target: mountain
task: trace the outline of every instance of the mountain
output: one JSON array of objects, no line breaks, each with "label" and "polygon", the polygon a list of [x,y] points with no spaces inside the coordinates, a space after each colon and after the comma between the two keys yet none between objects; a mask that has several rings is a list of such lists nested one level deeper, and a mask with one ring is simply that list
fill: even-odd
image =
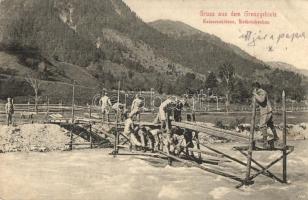
[{"label": "mountain", "polygon": [[282,62],[267,62],[267,64],[274,68],[277,68],[283,70],[290,71],[304,75],[307,77],[308,77],[308,70],[302,69],[300,69],[290,64]]},{"label": "mountain", "polygon": [[[149,26],[140,19],[120,0],[91,0],[86,2],[81,0],[67,0],[63,1],[57,0],[6,0],[1,3],[2,16],[0,22],[3,26],[1,27],[7,27],[3,36],[4,41],[11,41],[16,45],[37,47],[43,55],[82,66],[87,66],[94,60],[107,56],[107,59],[114,59],[107,53],[116,54],[120,54],[121,59],[139,61],[145,61],[142,65],[148,68],[152,63],[147,62],[152,59],[158,66],[152,66],[155,68],[163,64],[156,61],[155,57],[165,61],[163,65],[170,63],[178,64],[184,68],[191,69],[196,73],[206,74],[226,62],[232,62],[239,73],[243,73],[243,75],[251,75],[256,68],[264,69],[263,63],[257,62],[255,60],[237,56],[233,49],[228,47],[225,43],[220,43],[216,45],[218,38],[211,40],[200,40],[196,39],[190,35],[184,38],[174,38],[160,32]],[[136,49],[141,50],[145,55],[141,55]],[[129,56],[138,58],[130,59]],[[214,59],[212,54],[215,54]],[[101,48],[94,48],[98,46]],[[75,51],[68,51],[71,49]]]},{"label": "mountain", "polygon": [[154,28],[162,33],[167,34],[168,36],[176,38],[181,39],[189,38],[193,40],[201,40],[211,44],[211,45],[216,46],[227,51],[232,51],[242,58],[250,60],[253,62],[260,63],[258,64],[263,65],[265,64],[261,61],[250,55],[238,47],[232,44],[224,42],[218,37],[212,34],[207,33],[199,30],[182,22],[178,21],[166,20],[157,20],[155,21],[147,23]]},{"label": "mountain", "polygon": [[[183,23],[162,20],[148,24],[143,22],[122,0],[2,0],[0,6],[0,74],[12,77],[21,77],[30,74],[49,83],[73,83],[99,89],[106,88],[117,88],[117,81],[122,81],[122,89],[129,90],[148,90],[154,87],[158,92],[182,94],[188,89],[200,89],[204,87],[204,80],[210,71],[217,73],[219,67],[225,64],[232,64],[238,77],[246,81],[251,81],[257,77],[268,82],[271,80],[265,75],[272,70],[267,64],[251,56],[234,45],[226,43],[217,37],[200,31]],[[61,90],[60,85],[58,89],[47,88],[42,92],[42,96],[48,92]],[[0,84],[8,86],[8,79],[0,77]]]},{"label": "mountain", "polygon": [[[155,20],[157,21],[149,22],[148,24],[162,33],[163,33],[172,37],[182,37],[194,35],[210,35],[196,29],[180,21],[164,20]],[[218,39],[219,41],[219,38],[212,36],[212,39]]]}]

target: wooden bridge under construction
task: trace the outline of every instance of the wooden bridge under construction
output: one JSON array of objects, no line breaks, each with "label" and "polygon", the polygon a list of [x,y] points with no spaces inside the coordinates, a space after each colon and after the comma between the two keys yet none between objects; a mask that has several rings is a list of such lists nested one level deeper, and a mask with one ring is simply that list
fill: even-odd
[{"label": "wooden bridge under construction", "polygon": [[[51,115],[48,119],[47,123],[53,123],[58,124],[70,130],[71,134],[71,141],[68,145],[72,151],[74,145],[88,145],[92,148],[96,146],[103,146],[107,144],[105,139],[110,139],[109,147],[113,147],[113,151],[110,154],[114,156],[133,155],[138,155],[155,157],[167,160],[170,165],[176,161],[185,165],[199,168],[202,170],[222,176],[238,182],[236,186],[238,188],[244,185],[249,185],[254,183],[254,179],[260,175],[263,175],[281,183],[287,183],[287,157],[294,149],[294,147],[287,145],[286,134],[286,115],[285,106],[283,109],[284,126],[283,131],[283,137],[281,143],[270,142],[270,147],[264,148],[257,143],[257,138],[254,133],[256,112],[255,103],[253,107],[250,134],[246,135],[233,131],[217,128],[201,122],[194,122],[190,121],[176,122],[172,121],[172,126],[184,130],[188,130],[193,132],[193,148],[188,147],[184,147],[183,155],[177,155],[160,150],[158,150],[153,153],[146,153],[138,151],[132,151],[126,150],[130,141],[122,132],[124,126],[123,122],[103,122],[98,118],[92,117],[90,108],[88,117],[75,117],[66,119],[59,115]],[[207,144],[200,141],[200,135],[206,135],[212,137],[234,142],[233,150],[239,152],[245,157],[242,161],[234,156],[220,150],[214,145]],[[274,151],[281,152],[282,155],[265,165],[253,158],[253,152],[266,152],[270,154]],[[282,178],[276,175],[269,169],[274,165],[282,160]],[[160,124],[142,121],[134,123],[137,125],[143,125],[152,129],[161,129]],[[82,132],[85,139],[89,141],[87,144],[76,144],[73,139],[75,135],[80,135]],[[239,166],[244,167],[244,170],[234,173],[226,165],[234,167]],[[95,128],[95,124],[101,124],[101,128]]]}]

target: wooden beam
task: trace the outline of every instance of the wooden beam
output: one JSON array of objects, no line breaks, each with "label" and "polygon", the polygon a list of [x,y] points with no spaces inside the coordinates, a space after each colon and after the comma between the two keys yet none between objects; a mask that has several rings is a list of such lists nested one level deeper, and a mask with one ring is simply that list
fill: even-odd
[{"label": "wooden beam", "polygon": [[286,134],[287,136],[286,125],[286,104],[285,91],[283,91],[282,96],[283,106],[282,110],[283,108],[283,143],[284,147],[283,154],[283,182],[286,183],[287,183],[287,151],[286,149],[287,145],[287,141]]},{"label": "wooden beam", "polygon": [[256,109],[256,99],[254,95],[252,98],[252,104],[253,108],[252,113],[251,126],[250,130],[249,145],[248,153],[247,158],[246,176],[245,180],[245,184],[250,184],[250,179],[251,165],[252,155],[254,143],[254,131],[255,127]]},{"label": "wooden beam", "polygon": [[213,153],[211,152],[198,149],[188,148],[189,151],[194,152],[201,153],[206,155],[210,155],[210,156],[222,158],[225,156],[221,154]]},{"label": "wooden beam", "polygon": [[181,128],[185,128],[190,130],[203,133],[220,138],[244,142],[247,142],[248,140],[247,136],[241,135],[237,133],[228,131],[221,129],[216,129],[211,127],[201,126],[197,124],[182,122],[172,122],[172,125],[177,126]]},{"label": "wooden beam", "polygon": [[243,179],[237,176],[232,174],[226,173],[222,171],[217,170],[206,167],[202,165],[198,164],[185,160],[182,159],[175,156],[169,154],[162,151],[157,151],[161,154],[168,157],[180,162],[181,162],[186,165],[192,167],[196,167],[208,172],[216,174],[221,176],[226,177],[231,179],[242,183],[243,181]]},{"label": "wooden beam", "polygon": [[[262,165],[252,158],[251,161],[254,163],[263,170],[265,171],[262,173],[262,174],[271,178],[278,181],[278,182],[282,183],[284,181],[282,180],[272,173],[267,169],[264,167]],[[247,157],[248,156],[245,152],[241,151],[238,151],[241,153],[245,156]]]},{"label": "wooden beam", "polygon": [[[275,164],[282,159],[283,159],[284,155],[281,156],[275,160],[273,161],[265,167],[263,168],[265,169],[260,170],[255,174],[252,176],[251,175],[247,181],[246,179],[245,182],[240,184],[235,187],[239,188],[242,187],[246,182],[246,181],[250,182],[248,181],[251,181],[259,175],[263,173],[265,172],[263,171],[265,171],[271,167]],[[286,156],[294,151],[293,150],[293,149],[289,151],[286,154]]]}]

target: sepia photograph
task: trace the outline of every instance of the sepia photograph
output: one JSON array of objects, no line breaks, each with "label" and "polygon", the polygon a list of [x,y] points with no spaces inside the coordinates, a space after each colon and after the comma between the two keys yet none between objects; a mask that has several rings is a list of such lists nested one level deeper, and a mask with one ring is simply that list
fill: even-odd
[{"label": "sepia photograph", "polygon": [[0,200],[234,200],[308,200],[308,39],[308,0],[0,0]]}]

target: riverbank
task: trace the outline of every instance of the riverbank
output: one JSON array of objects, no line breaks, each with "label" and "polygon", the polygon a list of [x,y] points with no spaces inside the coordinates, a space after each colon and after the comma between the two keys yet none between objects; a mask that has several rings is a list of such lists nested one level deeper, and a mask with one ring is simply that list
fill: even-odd
[{"label": "riverbank", "polygon": [[[68,131],[55,124],[22,124],[20,125],[10,126],[4,125],[0,125],[0,152],[4,153],[5,152],[25,152],[36,151],[43,152],[54,151],[58,150],[62,151],[67,149],[67,145],[70,141],[70,135]],[[76,138],[76,142],[84,142],[84,140],[79,137]]]}]

